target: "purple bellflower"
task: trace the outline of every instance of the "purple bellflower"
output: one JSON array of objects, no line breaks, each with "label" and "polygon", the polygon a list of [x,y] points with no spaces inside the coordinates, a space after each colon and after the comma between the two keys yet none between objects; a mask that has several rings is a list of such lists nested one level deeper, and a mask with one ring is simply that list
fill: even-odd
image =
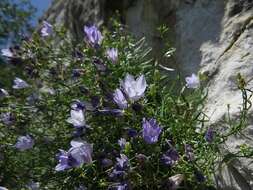
[{"label": "purple bellflower", "polygon": [[106,52],[108,59],[112,61],[114,63],[116,63],[118,59],[118,50],[115,48],[109,48]]},{"label": "purple bellflower", "polygon": [[128,167],[129,163],[128,157],[124,154],[120,154],[120,158],[116,158],[117,162],[117,166],[121,169],[123,169],[127,167]]},{"label": "purple bellflower", "polygon": [[75,128],[84,127],[86,126],[86,123],[83,110],[81,109],[72,109],[70,113],[71,116],[67,119],[67,122],[73,125]]},{"label": "purple bellflower", "polygon": [[93,46],[94,47],[99,47],[97,46],[101,45],[103,38],[101,33],[96,26],[92,25],[94,26],[84,26],[84,31],[89,44]]},{"label": "purple bellflower", "polygon": [[208,128],[208,129],[205,134],[205,138],[204,136],[205,140],[209,143],[213,143],[212,142],[214,139],[214,132],[212,128]]},{"label": "purple bellflower", "polygon": [[14,85],[11,87],[14,89],[21,89],[28,88],[29,87],[28,83],[21,79],[17,77],[14,79]]},{"label": "purple bellflower", "polygon": [[124,149],[127,142],[125,138],[120,138],[118,141],[118,143],[122,150],[123,149]]},{"label": "purple bellflower", "polygon": [[131,101],[136,101],[143,97],[147,86],[145,78],[145,76],[143,75],[140,76],[135,80],[133,76],[129,74],[127,74],[124,79],[125,80],[121,81],[121,86],[128,97]]},{"label": "purple bellflower", "polygon": [[165,165],[172,166],[179,160],[179,155],[175,148],[170,148],[170,150],[168,150],[164,155],[163,153],[162,160]]},{"label": "purple bellflower", "polygon": [[72,168],[73,167],[80,167],[82,164],[87,163],[91,163],[92,161],[92,145],[91,145],[84,141],[77,141],[73,140],[72,142],[71,140],[71,146],[72,146],[67,152],[63,150],[60,150],[60,154],[58,154],[58,162],[59,162],[55,169],[57,171],[61,171]]},{"label": "purple bellflower", "polygon": [[15,145],[15,149],[16,148],[21,151],[24,151],[30,149],[34,146],[34,140],[28,135],[24,136],[20,136],[17,141]]},{"label": "purple bellflower", "polygon": [[5,48],[7,49],[1,49],[1,52],[2,56],[9,58],[15,57],[14,56],[14,55],[10,48]]},{"label": "purple bellflower", "polygon": [[47,22],[45,21],[43,21],[43,25],[40,32],[41,32],[41,36],[44,37],[50,36],[53,32],[53,26]]},{"label": "purple bellflower", "polygon": [[190,76],[185,78],[186,83],[186,87],[189,88],[195,89],[199,87],[200,86],[200,82],[198,76],[197,76],[194,74],[193,74]]},{"label": "purple bellflower", "polygon": [[0,87],[0,98],[6,97],[10,95],[9,94],[5,89],[1,89]]},{"label": "purple bellflower", "polygon": [[11,125],[15,122],[15,118],[13,114],[11,112],[7,112],[5,113],[1,113],[0,116],[0,122],[4,123],[6,125]]},{"label": "purple bellflower", "polygon": [[120,109],[126,109],[128,105],[127,101],[124,95],[120,89],[116,89],[114,93],[113,94],[113,99],[116,104],[117,104]]},{"label": "purple bellflower", "polygon": [[142,127],[143,127],[142,136],[143,134],[143,139],[144,139],[146,143],[151,144],[156,143],[158,140],[160,134],[162,130],[160,126],[157,123],[155,119],[145,120],[147,119],[143,118]]}]

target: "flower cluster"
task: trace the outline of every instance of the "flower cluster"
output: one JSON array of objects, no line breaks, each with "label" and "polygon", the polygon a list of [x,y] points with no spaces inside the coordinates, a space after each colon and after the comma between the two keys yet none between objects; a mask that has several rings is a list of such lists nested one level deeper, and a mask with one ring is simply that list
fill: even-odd
[{"label": "flower cluster", "polygon": [[[0,51],[8,64],[13,59],[20,59],[22,63],[22,71],[12,78],[9,85],[1,85],[0,92],[0,144],[0,179],[5,179],[4,186],[13,189],[95,189],[116,189],[120,190],[141,189],[183,189],[188,185],[189,189],[208,188],[212,183],[212,168],[218,156],[217,142],[221,142],[221,138],[214,127],[205,127],[205,115],[200,108],[202,104],[203,94],[199,77],[195,73],[185,78],[185,83],[173,90],[168,76],[157,67],[157,63],[147,57],[149,50],[145,48],[142,41],[136,41],[120,29],[112,35],[102,33],[96,25],[84,26],[83,37],[85,42],[75,45],[71,44],[65,32],[44,21],[38,34],[34,34],[19,50],[11,48]],[[55,36],[61,40],[61,44],[53,44],[52,40]],[[203,126],[198,131],[196,126]]]}]

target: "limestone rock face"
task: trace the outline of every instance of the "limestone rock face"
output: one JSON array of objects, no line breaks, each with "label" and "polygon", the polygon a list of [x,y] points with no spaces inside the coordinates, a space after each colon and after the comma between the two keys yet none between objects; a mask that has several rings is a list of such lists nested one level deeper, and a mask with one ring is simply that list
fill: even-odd
[{"label": "limestone rock face", "polygon": [[[62,23],[66,26],[72,36],[76,39],[83,39],[83,25],[92,22],[98,25],[103,23],[108,24],[108,18],[112,16],[115,10],[119,10],[122,22],[128,25],[130,31],[138,37],[146,36],[148,42],[155,50],[154,54],[160,58],[163,46],[163,42],[157,33],[157,28],[162,24],[169,26],[172,31],[171,36],[176,48],[176,61],[170,66],[175,68],[184,76],[200,71],[208,76],[208,84],[209,92],[205,108],[205,113],[210,117],[210,124],[218,124],[227,113],[227,104],[230,104],[230,112],[233,117],[236,118],[242,105],[241,93],[237,88],[236,81],[236,77],[239,72],[247,79],[253,78],[253,0],[120,0],[56,0],[43,18],[51,22]],[[253,164],[247,159],[238,159],[225,166],[220,172],[216,179],[219,189],[227,189],[231,190],[235,189],[248,190],[253,189]],[[249,125],[243,132],[244,136],[231,137],[226,144],[224,150],[234,151],[238,150],[239,145],[245,143],[253,147],[253,125]],[[249,88],[253,88],[253,81],[249,84]]]}]

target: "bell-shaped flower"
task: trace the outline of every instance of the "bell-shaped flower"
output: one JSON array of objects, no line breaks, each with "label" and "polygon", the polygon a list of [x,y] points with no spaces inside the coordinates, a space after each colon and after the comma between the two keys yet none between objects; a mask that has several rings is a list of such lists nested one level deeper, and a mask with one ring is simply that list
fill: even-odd
[{"label": "bell-shaped flower", "polygon": [[145,78],[145,76],[143,75],[140,76],[135,80],[133,76],[129,74],[127,74],[124,79],[125,80],[121,81],[121,86],[123,89],[125,93],[131,101],[136,101],[143,97],[147,86]]},{"label": "bell-shaped flower", "polygon": [[2,56],[9,58],[15,57],[14,56],[14,55],[10,48],[5,48],[7,49],[1,49],[1,52]]},{"label": "bell-shaped flower", "polygon": [[21,79],[17,77],[14,79],[14,85],[11,87],[14,89],[21,89],[28,88],[29,87],[28,83]]},{"label": "bell-shaped flower", "polygon": [[101,33],[96,26],[92,25],[94,26],[84,26],[84,31],[89,44],[93,46],[93,47],[97,47],[97,46],[101,45],[103,38]]},{"label": "bell-shaped flower", "polygon": [[169,177],[169,189],[174,190],[179,189],[181,184],[182,184],[182,183],[184,179],[184,175],[182,174],[176,174],[176,175]]},{"label": "bell-shaped flower", "polygon": [[70,113],[71,116],[67,119],[67,122],[71,124],[75,127],[77,128],[86,126],[86,123],[84,115],[84,111],[81,109],[72,109]]},{"label": "bell-shaped flower", "polygon": [[0,98],[3,98],[9,96],[9,93],[4,89],[0,88]]},{"label": "bell-shaped flower", "polygon": [[45,21],[43,21],[43,25],[40,31],[41,32],[41,36],[44,37],[50,36],[53,32],[53,26],[49,23]]},{"label": "bell-shaped flower", "polygon": [[144,139],[146,143],[151,144],[156,143],[158,140],[160,134],[162,130],[160,126],[157,124],[156,120],[152,118],[153,119],[147,120],[144,118],[142,123],[143,131],[142,130],[143,139]]},{"label": "bell-shaped flower", "polygon": [[205,137],[205,139],[208,143],[212,143],[214,139],[214,130],[210,127],[209,127],[206,132],[205,135],[204,139]]},{"label": "bell-shaped flower", "polygon": [[60,149],[60,154],[58,154],[58,163],[55,169],[57,171],[61,171],[74,167],[80,167],[82,164],[87,163],[91,163],[92,161],[92,145],[84,141],[74,141],[76,140],[71,141],[71,147],[67,152]]},{"label": "bell-shaped flower", "polygon": [[15,122],[15,118],[13,114],[11,112],[7,112],[5,113],[1,113],[0,116],[0,122],[4,123],[6,125],[11,125]]},{"label": "bell-shaped flower", "polygon": [[20,136],[17,141],[15,145],[15,149],[16,148],[21,151],[24,151],[30,149],[34,146],[34,141],[31,136],[27,135],[25,136]]},{"label": "bell-shaped flower", "polygon": [[126,109],[128,105],[127,101],[124,95],[120,89],[116,89],[114,93],[113,94],[113,99],[116,104],[117,104],[120,109]]},{"label": "bell-shaped flower", "polygon": [[200,86],[200,82],[198,76],[197,76],[194,74],[193,74],[190,76],[185,78],[186,83],[186,87],[189,88],[195,89],[199,87]]},{"label": "bell-shaped flower", "polygon": [[175,148],[170,148],[164,155],[163,153],[162,160],[165,165],[172,166],[176,164],[176,163],[179,159],[179,155]]},{"label": "bell-shaped flower", "polygon": [[118,50],[115,48],[109,48],[106,52],[106,54],[109,60],[110,60],[114,63],[116,63],[118,59]]}]

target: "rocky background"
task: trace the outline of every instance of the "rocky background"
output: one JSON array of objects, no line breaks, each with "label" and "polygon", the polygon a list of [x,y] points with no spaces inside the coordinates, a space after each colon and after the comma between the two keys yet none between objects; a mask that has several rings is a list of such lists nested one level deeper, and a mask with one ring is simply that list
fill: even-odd
[{"label": "rocky background", "polygon": [[[153,53],[156,57],[160,58],[164,43],[157,33],[157,28],[163,24],[169,27],[171,31],[168,36],[171,40],[176,48],[176,58],[173,62],[169,61],[166,64],[171,67],[175,68],[183,77],[192,73],[202,72],[208,76],[208,85],[209,91],[205,109],[210,119],[210,124],[215,124],[220,127],[227,127],[218,125],[227,113],[227,105],[230,104],[230,112],[233,117],[237,116],[242,103],[241,93],[237,88],[236,81],[236,77],[239,72],[246,78],[249,79],[253,77],[253,0],[119,0],[55,0],[45,15],[43,19],[53,23],[64,24],[68,30],[70,35],[76,40],[83,40],[83,25],[88,23],[103,24],[108,25],[116,10],[119,11],[121,21],[128,26],[129,31],[139,38],[145,36],[148,43],[152,46],[155,51]],[[235,189],[248,190],[253,189],[253,164],[247,159],[238,159],[225,166],[218,171],[216,180],[218,189],[226,189],[231,190]],[[228,150],[233,151],[237,150],[240,144],[245,143],[253,147],[253,121],[244,131],[242,135],[231,138],[226,144],[224,151]],[[252,82],[248,88],[253,87]]]}]

